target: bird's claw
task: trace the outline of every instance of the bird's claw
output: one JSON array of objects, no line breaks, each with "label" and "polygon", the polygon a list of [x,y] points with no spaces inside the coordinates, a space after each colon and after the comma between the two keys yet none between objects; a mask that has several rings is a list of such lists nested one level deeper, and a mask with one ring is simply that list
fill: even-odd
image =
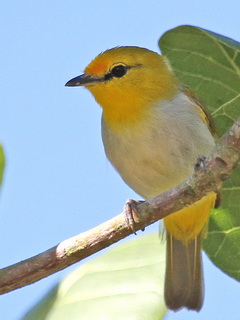
[{"label": "bird's claw", "polygon": [[205,169],[205,164],[206,156],[202,155],[200,155],[197,160],[197,161],[194,166],[194,168],[196,171],[200,169],[201,167],[201,169]]},{"label": "bird's claw", "polygon": [[136,234],[135,224],[136,223],[134,222],[139,220],[138,210],[137,209],[137,205],[144,201],[137,201],[132,199],[128,199],[125,204],[124,206],[123,213],[125,217],[125,219],[130,229]]}]

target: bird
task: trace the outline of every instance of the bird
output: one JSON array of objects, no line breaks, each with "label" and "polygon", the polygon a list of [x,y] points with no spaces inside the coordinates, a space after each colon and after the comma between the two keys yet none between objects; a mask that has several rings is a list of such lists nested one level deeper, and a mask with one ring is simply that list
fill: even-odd
[{"label": "bird", "polygon": [[[145,48],[134,46],[121,46],[106,50],[93,59],[85,69],[83,74],[68,81],[65,86],[82,86],[89,90],[102,109],[101,131],[105,152],[107,157],[125,182],[129,186],[145,200],[156,196],[177,185],[194,172],[194,165],[200,155],[206,156],[210,155],[216,143],[216,137],[211,117],[187,86],[181,83],[174,73],[166,57]],[[164,291],[165,303],[169,309],[177,311],[183,308],[198,311],[202,308],[204,297],[204,288],[201,250],[202,240],[207,231],[207,226],[211,209],[215,206],[217,196],[215,192],[211,192],[195,203],[164,218],[164,224],[166,231],[166,265]]]}]

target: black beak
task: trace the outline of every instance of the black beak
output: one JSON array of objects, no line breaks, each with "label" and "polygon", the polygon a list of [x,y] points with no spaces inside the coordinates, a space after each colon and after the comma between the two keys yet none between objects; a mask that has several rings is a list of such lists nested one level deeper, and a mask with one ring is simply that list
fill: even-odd
[{"label": "black beak", "polygon": [[91,75],[87,74],[83,74],[81,75],[76,77],[68,81],[65,85],[66,86],[82,86],[93,83],[98,82],[104,81],[104,78],[92,77]]}]

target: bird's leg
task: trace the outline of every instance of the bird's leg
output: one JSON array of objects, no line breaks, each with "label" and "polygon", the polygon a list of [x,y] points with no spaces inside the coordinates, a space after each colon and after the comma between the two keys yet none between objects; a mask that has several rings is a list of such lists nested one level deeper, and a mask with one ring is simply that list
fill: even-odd
[{"label": "bird's leg", "polygon": [[[140,202],[141,203],[145,201],[137,201],[132,199],[128,199],[125,204],[124,206],[123,213],[125,217],[125,219],[130,229],[136,234],[135,223],[135,219],[137,222],[138,218],[138,213],[137,206]],[[144,229],[141,230],[144,231]]]}]

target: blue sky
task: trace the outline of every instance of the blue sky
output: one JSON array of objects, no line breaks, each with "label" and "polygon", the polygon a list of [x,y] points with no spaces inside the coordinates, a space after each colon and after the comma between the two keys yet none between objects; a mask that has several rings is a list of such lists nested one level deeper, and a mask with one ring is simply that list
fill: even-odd
[{"label": "blue sky", "polygon": [[[126,199],[139,197],[123,183],[106,159],[102,145],[100,133],[100,121],[101,111],[89,93],[81,88],[67,88],[63,85],[71,78],[80,74],[88,63],[101,51],[119,45],[137,45],[158,51],[157,42],[160,36],[167,30],[182,24],[188,24],[202,27],[240,41],[240,1],[197,1],[131,1],[127,0],[87,1],[74,0],[70,1],[1,1],[0,7],[1,57],[0,61],[1,77],[0,139],[5,147],[7,164],[0,205],[0,219],[1,267],[9,265],[48,249],[63,240],[95,226],[120,212]],[[168,319],[188,320],[193,319],[239,319],[240,292],[238,283],[221,272],[204,256],[206,295],[204,307],[199,314],[183,311],[175,314],[169,313]],[[70,268],[32,285],[0,297],[0,308],[1,320],[18,320],[51,286],[77,266]],[[157,224],[149,229],[158,230]]]}]

